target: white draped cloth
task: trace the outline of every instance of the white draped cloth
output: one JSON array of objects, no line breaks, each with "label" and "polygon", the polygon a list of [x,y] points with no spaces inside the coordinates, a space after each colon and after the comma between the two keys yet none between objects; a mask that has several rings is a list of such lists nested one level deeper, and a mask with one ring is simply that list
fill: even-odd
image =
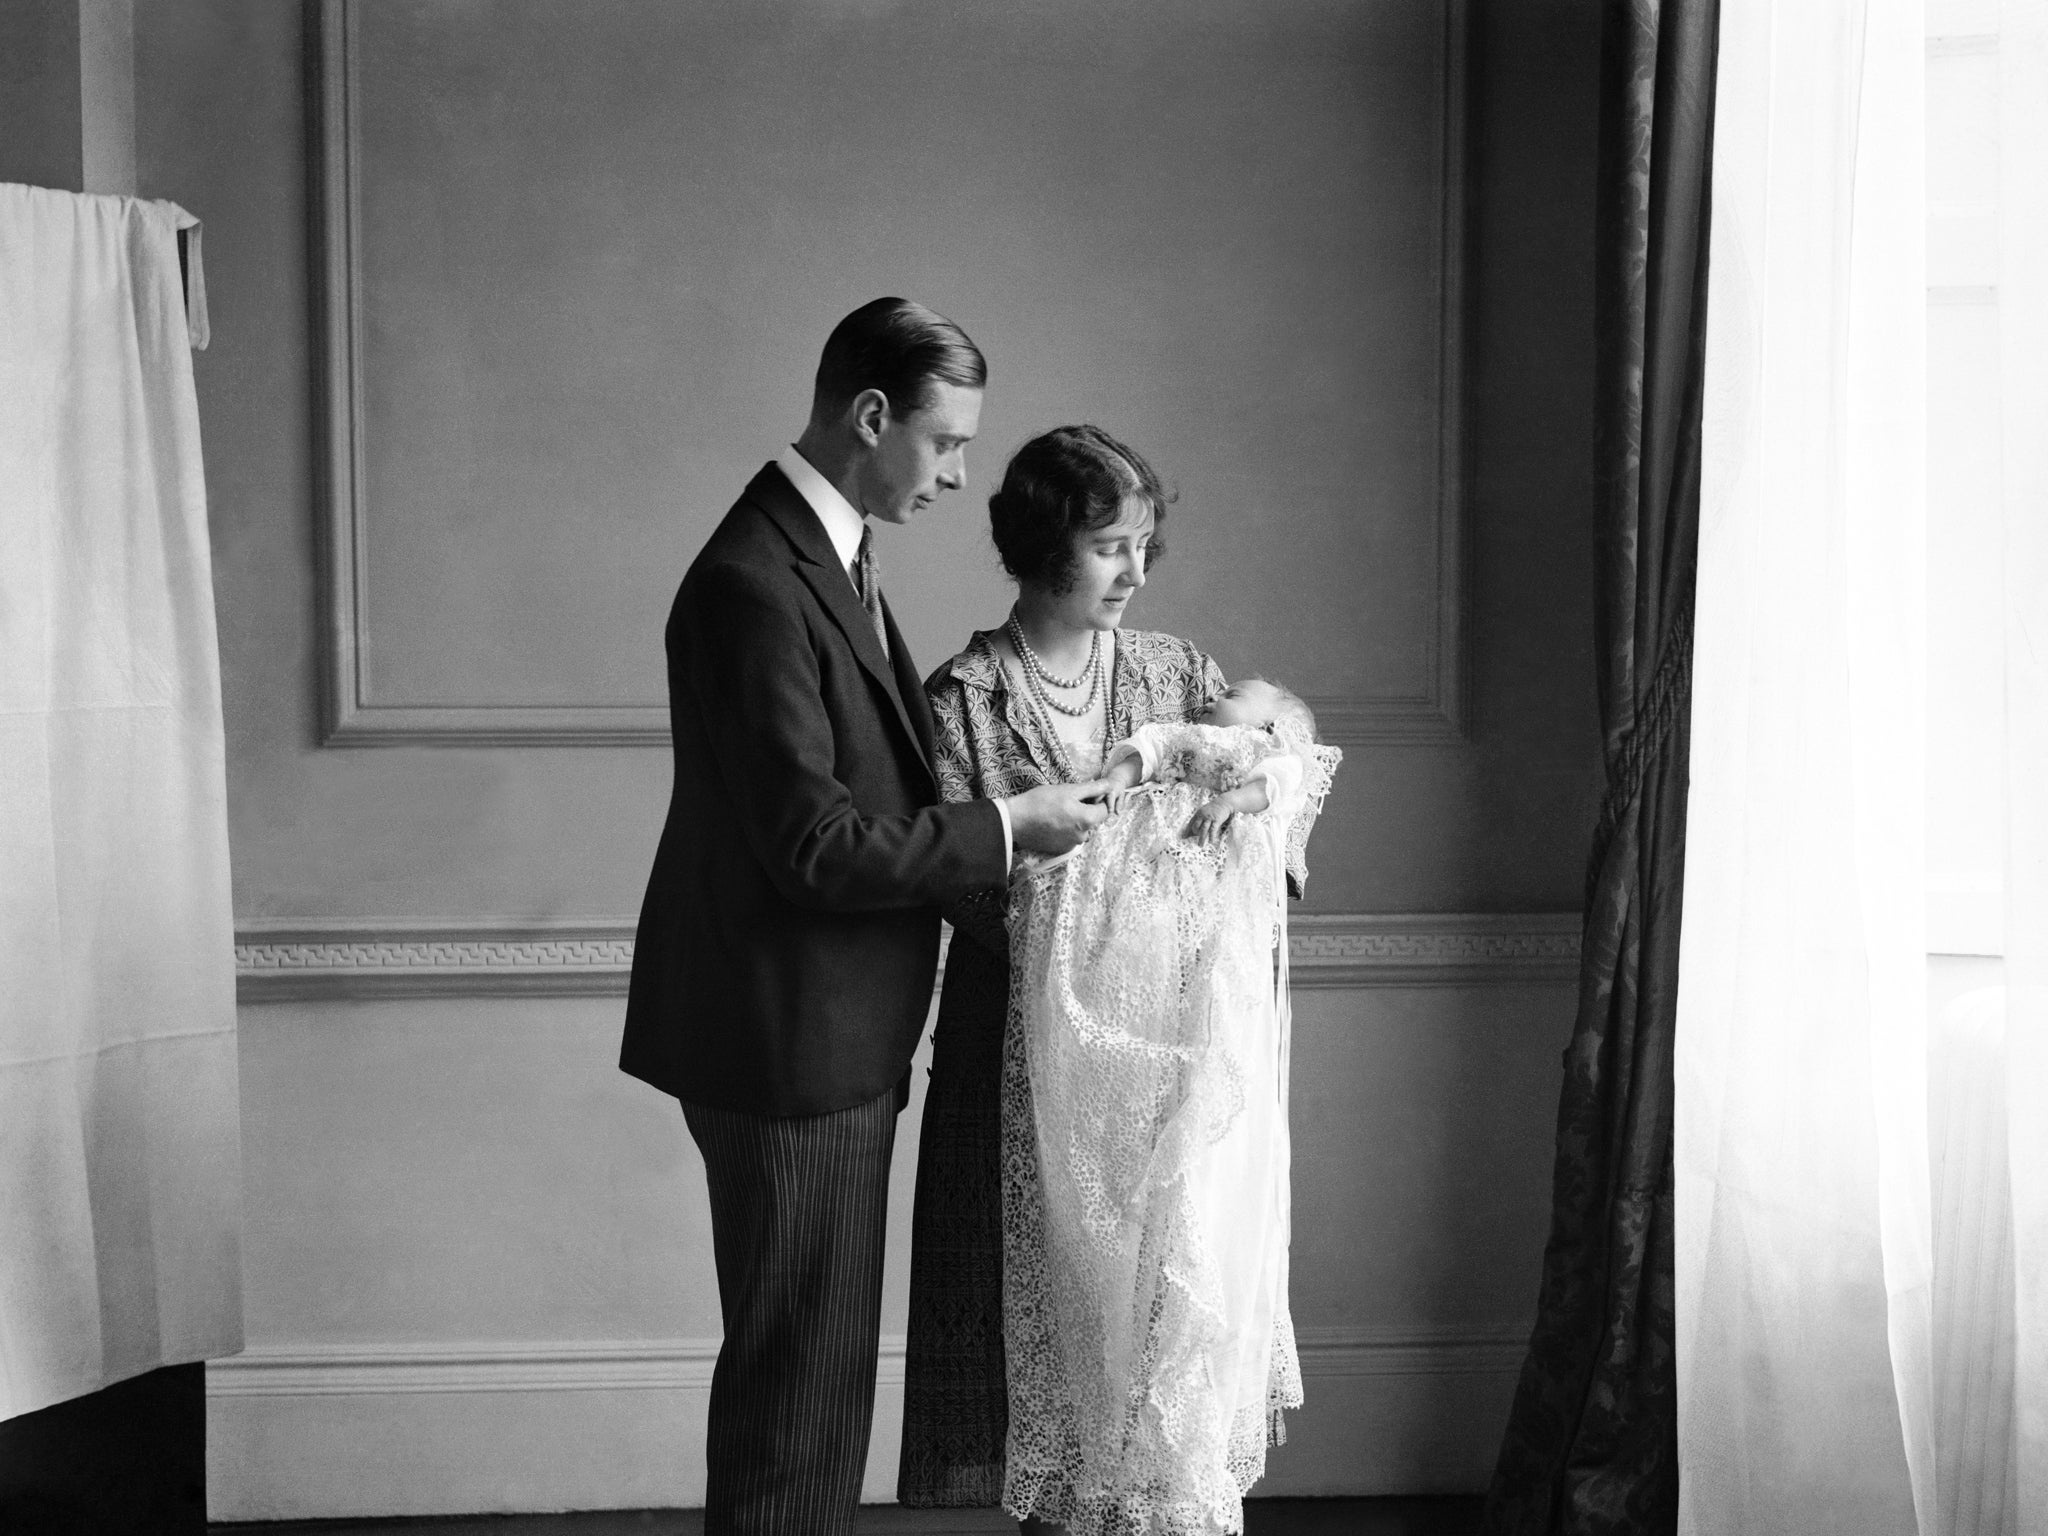
[{"label": "white draped cloth", "polygon": [[240,1185],[233,952],[221,705],[198,420],[190,352],[204,309],[187,318],[176,235],[195,222],[172,205],[0,184],[0,1418],[23,1414],[159,1366],[232,1353],[240,1348]]},{"label": "white draped cloth", "polygon": [[[1241,1532],[1243,1493],[1262,1475],[1268,1438],[1303,1397],[1287,1298],[1288,1224],[1286,877],[1290,827],[1302,807],[1319,805],[1339,753],[1307,742],[1265,764],[1273,740],[1254,728],[1147,726],[1145,768],[1162,778],[1071,857],[1023,878],[1011,891],[1011,1008],[1003,1064],[1004,1318],[1009,1407],[1005,1508],[1059,1521],[1075,1536]],[[1194,809],[1262,765],[1271,803],[1265,812],[1235,817],[1219,845],[1205,848],[1182,835]]]},{"label": "white draped cloth", "polygon": [[1924,898],[1925,331],[1924,44],[1919,0],[1723,0],[1719,41],[1689,810],[1675,1068],[1676,1287],[1682,1532],[1865,1536],[1934,1531]]}]

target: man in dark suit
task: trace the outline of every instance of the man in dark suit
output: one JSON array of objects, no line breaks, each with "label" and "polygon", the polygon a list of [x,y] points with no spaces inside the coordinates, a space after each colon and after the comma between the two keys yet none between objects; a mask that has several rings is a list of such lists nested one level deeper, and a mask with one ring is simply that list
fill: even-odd
[{"label": "man in dark suit", "polygon": [[977,429],[986,364],[960,328],[921,306],[889,297],[861,307],[835,327],[820,361],[810,419],[798,443],[754,477],[685,575],[666,629],[675,783],[638,927],[621,1068],[679,1098],[706,1165],[725,1338],[714,1374],[707,1439],[707,1536],[850,1532],[872,1426],[889,1156],[935,974],[941,902],[1004,881],[1014,848],[1063,853],[1104,817],[1100,785],[1048,786],[1009,800],[940,805],[931,765],[932,725],[916,668],[881,594],[865,518],[902,524],[964,480],[964,448]]}]

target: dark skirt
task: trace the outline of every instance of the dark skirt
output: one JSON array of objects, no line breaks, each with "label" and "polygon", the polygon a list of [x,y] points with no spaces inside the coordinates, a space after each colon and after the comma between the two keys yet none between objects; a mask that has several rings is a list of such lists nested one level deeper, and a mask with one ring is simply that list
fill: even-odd
[{"label": "dark skirt", "polygon": [[919,1144],[915,1197],[899,1503],[914,1507],[992,1507],[1001,1502],[1007,1406],[1002,1326],[1002,1256],[999,1081],[1009,982],[1008,961],[956,930],[948,954]]}]

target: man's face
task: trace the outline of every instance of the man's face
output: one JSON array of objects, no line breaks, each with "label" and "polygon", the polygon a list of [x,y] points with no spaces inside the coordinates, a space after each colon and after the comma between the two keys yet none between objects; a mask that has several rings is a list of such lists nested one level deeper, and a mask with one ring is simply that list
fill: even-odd
[{"label": "man's face", "polygon": [[873,450],[858,470],[859,511],[888,523],[905,524],[946,490],[959,489],[964,483],[964,448],[977,432],[983,391],[936,380],[929,385],[930,403],[899,418],[883,412],[876,427]]}]

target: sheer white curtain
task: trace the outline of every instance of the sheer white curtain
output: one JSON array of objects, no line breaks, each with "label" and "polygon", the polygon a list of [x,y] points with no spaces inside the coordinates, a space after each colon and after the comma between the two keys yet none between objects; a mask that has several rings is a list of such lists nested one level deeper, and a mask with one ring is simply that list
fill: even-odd
[{"label": "sheer white curtain", "polygon": [[[2048,991],[2048,527],[2048,3],[2038,0],[1931,0],[1928,6],[1930,141],[1930,331],[1944,354],[1931,373],[1930,445],[1939,467],[1930,487],[1932,630],[1944,653],[1931,685],[1944,725],[1930,745],[1930,816],[1946,820],[1935,901],[1975,890],[1977,911],[1948,910],[1946,949],[2000,959],[1968,963],[2005,977],[1947,1001],[1935,1017],[1935,1320],[1939,1496],[1936,1536],[2043,1536],[2048,1524],[2048,1126]],[[1951,986],[1960,978],[1957,959],[1943,959]]]},{"label": "sheer white curtain", "polygon": [[1677,1026],[1675,1158],[1681,1530],[1704,1533],[1930,1532],[1934,1491],[1923,883],[1924,455],[1925,304],[1922,21],[1918,0],[1723,0],[1719,53],[1685,916]]},{"label": "sheer white curtain", "polygon": [[221,709],[197,413],[176,238],[191,219],[172,206],[0,184],[0,1418],[21,1414],[158,1366],[231,1353],[240,1346],[240,1195],[233,962]]},{"label": "sheer white curtain", "polygon": [[2014,1234],[2016,1321],[2014,1442],[2019,1536],[2048,1536],[2048,0],[2003,0],[1999,7],[1999,378],[2001,430],[2000,496],[2005,546],[2006,862],[2007,1110]]}]

